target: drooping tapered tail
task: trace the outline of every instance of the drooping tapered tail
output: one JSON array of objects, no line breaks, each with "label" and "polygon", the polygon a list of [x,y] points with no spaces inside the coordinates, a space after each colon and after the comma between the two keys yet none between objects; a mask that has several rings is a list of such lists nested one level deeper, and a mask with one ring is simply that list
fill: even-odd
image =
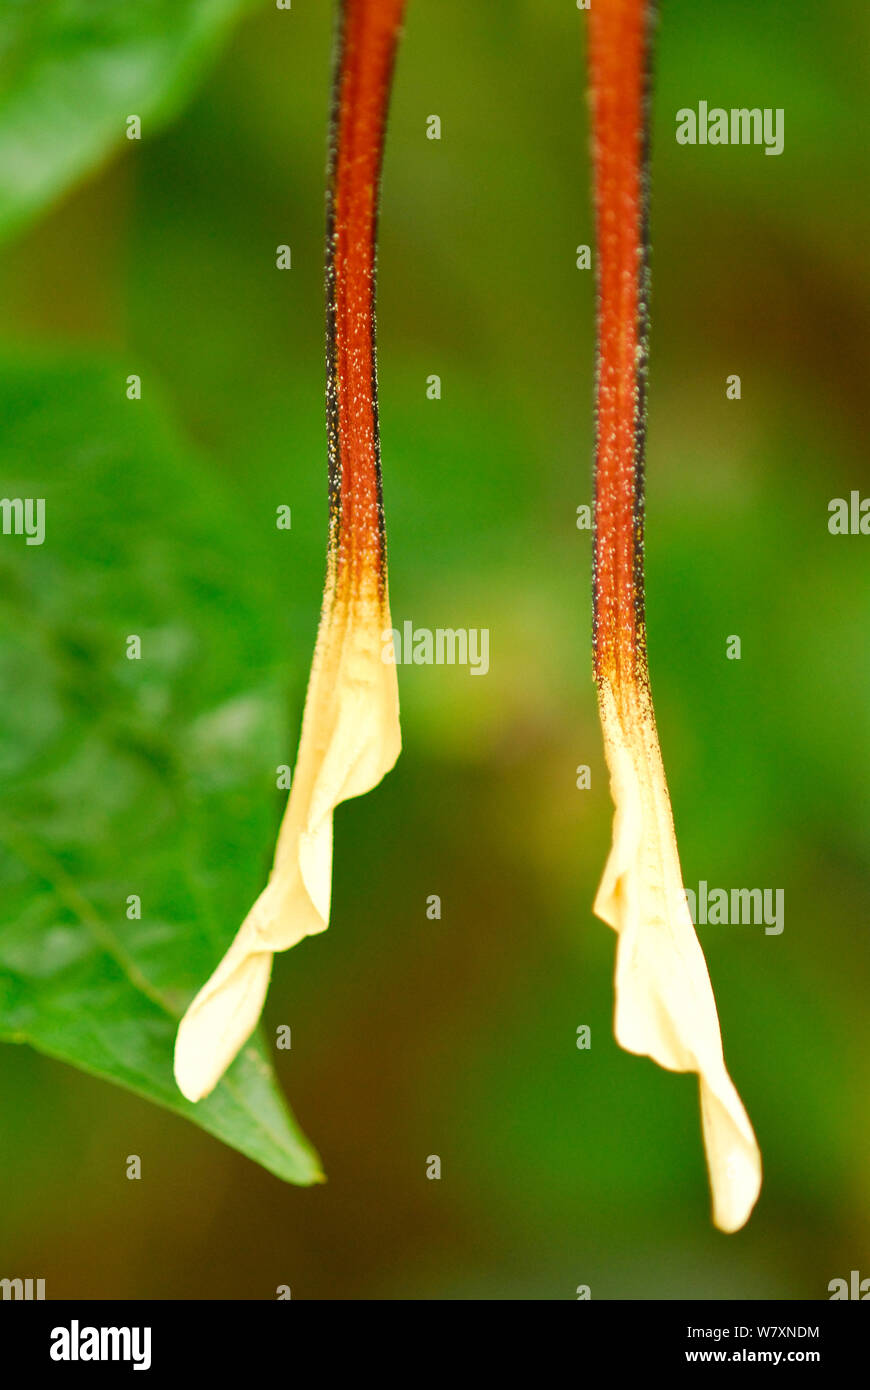
[{"label": "drooping tapered tail", "polygon": [[655,6],[647,0],[603,0],[590,11],[588,23],[594,140],[598,308],[595,529],[593,614],[595,677],[619,676],[627,680],[646,681],[643,551],[644,525],[644,481],[649,320],[649,130],[652,40]]},{"label": "drooping tapered tail", "polygon": [[340,802],[373,789],[395,762],[401,747],[397,683],[391,638],[380,466],[375,355],[375,269],[378,196],[392,68],[405,0],[344,0],[339,11],[330,146],[326,249],[327,347],[327,426],[329,465],[329,523],[326,582],[291,792],[279,834],[271,876],[220,964],[186,1011],[176,1040],[175,1073],[180,1090],[193,1101],[209,1093],[257,1024],[269,983],[273,955],[328,927],[331,899],[333,810]]},{"label": "drooping tapered tail", "polygon": [[343,0],[336,49],[330,146],[326,249],[327,337],[327,411],[330,505],[330,559],[341,578],[363,569],[385,570],[385,549],[377,397],[375,295],[378,204],[387,112],[394,60],[406,0]]},{"label": "drooping tapered tail", "polygon": [[594,666],[603,736],[615,809],[613,843],[595,903],[596,914],[617,931],[615,1034],[620,1045],[673,1070],[697,1072],[715,1224],[725,1231],[737,1230],[748,1218],[761,1186],[761,1159],[751,1124],[725,1067],[717,1011],[705,960],[688,910],[649,684],[644,609],[644,467],[649,316],[648,195],[650,76],[654,5],[647,0],[595,0],[588,18],[590,83],[593,103],[598,303],[597,417],[594,575]]}]

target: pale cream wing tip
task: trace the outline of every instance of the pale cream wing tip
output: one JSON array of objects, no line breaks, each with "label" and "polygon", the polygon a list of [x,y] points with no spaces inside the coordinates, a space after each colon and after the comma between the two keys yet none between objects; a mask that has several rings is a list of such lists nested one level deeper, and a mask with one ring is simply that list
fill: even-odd
[{"label": "pale cream wing tip", "polygon": [[257,1025],[268,988],[272,963],[272,952],[253,951],[245,954],[238,952],[238,959],[229,964],[229,954],[189,1006],[179,1026],[175,1044],[174,1073],[178,1088],[189,1101],[198,1102],[211,1092]]},{"label": "pale cream wing tip", "polygon": [[[382,664],[376,651],[371,651],[371,635],[357,634],[358,649],[340,661],[336,673],[337,701],[329,706],[330,721],[325,729],[318,717],[316,699],[304,725],[294,786],[279,836],[272,881],[278,886],[281,880],[302,886],[320,921],[309,920],[304,935],[327,928],[331,905],[334,811],[343,802],[373,790],[393,767],[401,750],[396,668]],[[282,893],[283,909],[275,915],[268,945],[284,950],[298,938],[293,923],[312,916],[298,901],[298,892]],[[319,668],[318,676],[321,681],[325,673]]]},{"label": "pale cream wing tip", "polygon": [[724,1232],[733,1233],[746,1225],[760,1193],[762,1181],[761,1154],[751,1125],[736,1090],[725,1072],[723,1063],[723,1081],[732,1094],[723,1099],[700,1077],[700,1098],[704,1139],[712,1190],[714,1224]]},{"label": "pale cream wing tip", "polygon": [[296,766],[269,882],[256,901],[224,957],[184,1014],[176,1040],[174,1072],[180,1091],[192,1102],[208,1095],[257,1025],[268,987],[273,952],[286,949],[328,927],[331,902],[334,807],[375,787],[393,766],[401,749],[396,670],[380,660],[382,619],[377,606],[368,605],[351,624],[349,610],[339,605],[320,631],[309,686]]},{"label": "pale cream wing tip", "polygon": [[746,1223],[759,1194],[761,1183],[761,1155],[746,1111],[725,1067],[718,1016],[706,964],[686,903],[666,782],[650,703],[641,701],[621,720],[609,692],[603,689],[601,708],[605,745],[615,809],[613,843],[594,905],[595,913],[618,933],[615,979],[616,1001],[614,1027],[618,1044],[673,1070],[699,1073],[703,1133],[713,1200],[713,1221],[723,1231],[735,1231]]}]

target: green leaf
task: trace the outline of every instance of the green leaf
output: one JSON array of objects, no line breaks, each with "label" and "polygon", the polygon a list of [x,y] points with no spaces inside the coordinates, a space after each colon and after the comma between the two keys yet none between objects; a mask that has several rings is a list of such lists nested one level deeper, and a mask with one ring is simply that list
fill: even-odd
[{"label": "green leaf", "polygon": [[0,13],[0,238],[17,231],[76,181],[102,163],[126,138],[127,116],[139,115],[144,139],[173,117],[240,15],[254,8],[255,0],[80,0],[5,0]]},{"label": "green leaf", "polygon": [[[180,1097],[171,1074],[176,1019],[219,959],[265,880],[281,802],[274,771],[286,759],[288,642],[262,562],[276,542],[274,513],[246,516],[241,500],[228,498],[214,475],[187,455],[156,405],[126,399],[124,372],[114,366],[31,366],[0,358],[0,475],[4,497],[45,499],[45,541],[29,546],[24,535],[0,534],[0,683],[8,693],[0,734],[0,771],[4,786],[0,829],[0,1039],[21,1042],[124,1086],[185,1116],[288,1181],[306,1184],[321,1179],[318,1160],[284,1104],[261,1042],[249,1044],[212,1096],[194,1106]],[[127,637],[141,639],[141,659],[127,659]],[[141,918],[126,916],[131,896],[141,899]]]}]

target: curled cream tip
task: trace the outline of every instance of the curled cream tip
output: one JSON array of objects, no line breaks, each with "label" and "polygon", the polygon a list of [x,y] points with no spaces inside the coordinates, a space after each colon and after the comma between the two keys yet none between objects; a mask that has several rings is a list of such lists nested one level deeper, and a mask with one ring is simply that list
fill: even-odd
[{"label": "curled cream tip", "polygon": [[268,988],[273,955],[328,927],[332,876],[332,815],[338,803],[373,789],[393,766],[401,749],[396,667],[382,662],[380,633],[391,624],[387,599],[379,593],[375,576],[357,592],[347,595],[329,580],[309,683],[296,766],[269,881],[245,919],[227,953],[186,1010],[176,1037],[174,1072],[178,1087],[189,1100],[198,1101],[212,1090],[257,1025]]},{"label": "curled cream tip", "polygon": [[237,947],[239,937],[207,983],[199,992],[182,1019],[176,1039],[174,1073],[179,1090],[189,1101],[196,1102],[209,1094],[256,1027],[265,999],[271,974],[272,952],[251,952]]},{"label": "curled cream tip", "polygon": [[711,1185],[714,1223],[724,1231],[732,1232],[746,1224],[761,1187],[761,1156],[750,1121],[725,1066],[717,1010],[705,959],[692,921],[684,892],[668,791],[649,692],[641,686],[621,692],[619,705],[608,680],[600,681],[599,706],[615,811],[612,847],[594,905],[595,914],[617,931],[615,1034],[620,1045],[630,1052],[648,1056],[667,1069],[698,1072],[703,1134]]}]

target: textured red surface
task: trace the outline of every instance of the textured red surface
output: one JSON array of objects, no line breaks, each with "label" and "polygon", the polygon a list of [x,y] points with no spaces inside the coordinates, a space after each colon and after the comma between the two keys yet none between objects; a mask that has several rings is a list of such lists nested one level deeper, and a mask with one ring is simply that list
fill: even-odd
[{"label": "textured red surface", "polygon": [[641,288],[644,269],[644,127],[649,5],[646,0],[595,0],[589,14],[589,61],[593,110],[598,292],[598,344],[595,577],[595,675],[645,676],[642,557],[643,535],[643,438],[644,384],[639,366],[646,349]]},{"label": "textured red surface", "polygon": [[377,207],[386,118],[394,56],[405,0],[345,0],[333,127],[333,181],[331,199],[332,246],[327,248],[331,364],[329,370],[333,521],[332,540],[337,549],[338,577],[355,582],[362,571],[380,570],[383,563],[383,535],[375,370],[374,302]]}]

